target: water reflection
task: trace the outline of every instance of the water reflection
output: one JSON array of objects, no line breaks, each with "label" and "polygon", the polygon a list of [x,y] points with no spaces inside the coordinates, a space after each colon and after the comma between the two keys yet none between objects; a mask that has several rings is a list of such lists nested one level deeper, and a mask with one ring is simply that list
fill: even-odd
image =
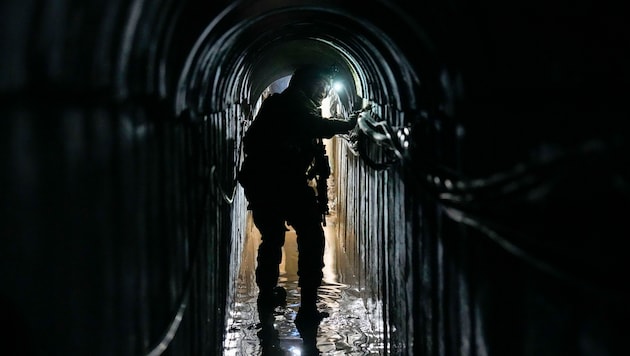
[{"label": "water reflection", "polygon": [[318,327],[314,346],[307,348],[294,324],[300,304],[300,297],[297,285],[297,247],[295,233],[291,230],[287,234],[280,271],[279,285],[287,290],[287,301],[286,306],[275,308],[273,315],[273,323],[277,334],[263,339],[259,338],[260,320],[256,303],[258,290],[254,278],[256,251],[261,239],[257,231],[250,222],[243,253],[236,297],[236,303],[231,312],[224,344],[224,356],[275,355],[381,355],[383,349],[382,336],[375,332],[368,318],[369,314],[364,305],[358,287],[351,279],[352,274],[347,266],[344,254],[340,252],[335,238],[334,217],[330,217],[326,229],[326,240],[324,278],[323,284],[319,290],[318,310],[327,312],[328,316],[321,321]]}]

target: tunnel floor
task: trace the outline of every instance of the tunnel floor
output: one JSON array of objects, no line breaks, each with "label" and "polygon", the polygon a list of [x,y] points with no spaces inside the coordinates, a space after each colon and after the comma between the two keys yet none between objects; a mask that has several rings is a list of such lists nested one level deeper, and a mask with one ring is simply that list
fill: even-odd
[{"label": "tunnel floor", "polygon": [[[287,232],[280,272],[279,285],[287,290],[287,307],[277,307],[275,315],[275,327],[279,334],[279,341],[272,350],[262,348],[261,341],[258,337],[259,324],[256,301],[258,291],[254,278],[257,248],[260,242],[260,234],[250,221],[244,246],[235,299],[235,304],[228,320],[224,349],[224,356],[265,355],[304,355],[308,352],[302,348],[302,341],[294,323],[300,304],[300,298],[297,283],[297,249],[295,232],[291,230]],[[328,312],[329,316],[321,321],[317,335],[317,350],[313,353],[321,355],[382,355],[384,350],[382,332],[378,332],[379,325],[374,323],[360,296],[360,290],[347,263],[347,258],[335,242],[335,215],[329,215],[325,229],[326,241],[324,276],[323,285],[319,288],[319,310]]]}]

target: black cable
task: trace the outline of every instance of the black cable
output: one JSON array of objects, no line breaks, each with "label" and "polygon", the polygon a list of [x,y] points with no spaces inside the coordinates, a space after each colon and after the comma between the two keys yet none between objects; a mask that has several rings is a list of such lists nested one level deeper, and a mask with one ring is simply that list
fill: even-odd
[{"label": "black cable", "polygon": [[[518,198],[525,199],[528,207],[533,207],[532,202],[541,201],[551,192],[556,185],[560,185],[560,176],[568,177],[576,173],[570,169],[574,166],[584,171],[585,162],[602,165],[611,163],[602,158],[606,154],[613,157],[624,157],[625,148],[623,144],[616,144],[614,140],[590,140],[574,148],[563,151],[549,158],[528,164],[519,164],[509,171],[497,173],[485,178],[473,179],[459,179],[451,173],[442,175],[436,174],[437,168],[422,170],[423,176],[415,175],[425,194],[438,204],[439,208],[452,220],[474,228],[489,238],[509,253],[537,269],[572,284],[593,291],[606,292],[609,297],[621,299],[619,292],[610,290],[599,281],[577,276],[571,273],[568,266],[555,263],[549,258],[545,259],[539,255],[551,252],[548,246],[542,246],[533,236],[500,223],[489,214],[496,211],[507,201],[513,202]],[[555,255],[567,251],[563,249],[554,251]],[[576,261],[577,256],[568,256]],[[415,169],[414,174],[420,172]]]},{"label": "black cable", "polygon": [[[201,245],[203,241],[202,236],[202,226],[205,219],[199,219],[195,231],[196,240],[192,245],[192,258],[187,271],[183,290],[178,300],[179,302],[175,313],[162,335],[161,339],[145,354],[148,356],[159,356],[166,350],[172,341],[180,325],[187,308],[190,296],[193,280],[194,271],[198,263],[201,249]],[[212,183],[215,179],[215,167],[214,164],[206,175],[205,182],[202,195],[203,199],[199,206],[201,215],[207,211]],[[231,205],[233,197],[229,199],[220,185],[216,183],[216,187],[220,190],[223,199]]]}]

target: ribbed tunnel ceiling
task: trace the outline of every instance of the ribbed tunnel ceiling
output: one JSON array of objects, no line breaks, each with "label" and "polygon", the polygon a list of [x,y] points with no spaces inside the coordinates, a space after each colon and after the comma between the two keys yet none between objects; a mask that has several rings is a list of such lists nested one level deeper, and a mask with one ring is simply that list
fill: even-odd
[{"label": "ribbed tunnel ceiling", "polygon": [[[193,112],[213,112],[222,110],[225,105],[241,102],[254,102],[266,87],[274,81],[289,74],[300,65],[313,62],[338,68],[338,78],[352,85],[351,91],[361,96],[368,95],[401,110],[402,101],[413,106],[415,102],[412,88],[419,83],[418,74],[414,72],[406,57],[406,53],[388,36],[392,35],[391,26],[387,37],[372,19],[359,17],[356,4],[350,8],[339,4],[302,1],[294,2],[288,1],[280,8],[276,2],[261,2],[256,5],[236,3],[207,26],[198,36],[196,44],[189,52],[186,66],[179,81],[177,113],[189,107]],[[396,16],[397,26],[401,35],[409,36],[420,35]],[[380,13],[386,20],[393,10],[386,5],[374,5],[363,10]],[[420,48],[411,48],[414,55]]]},{"label": "ribbed tunnel ceiling", "polygon": [[290,74],[299,65],[305,63],[311,63],[315,62],[324,65],[339,67],[341,74],[345,77],[347,82],[355,83],[350,76],[351,72],[348,65],[348,59],[342,55],[339,51],[330,44],[318,39],[297,39],[295,40],[283,41],[267,44],[265,49],[259,53],[259,58],[253,63],[251,63],[251,74],[250,81],[252,85],[251,93],[253,98],[258,97],[269,82],[269,80],[275,80]]}]

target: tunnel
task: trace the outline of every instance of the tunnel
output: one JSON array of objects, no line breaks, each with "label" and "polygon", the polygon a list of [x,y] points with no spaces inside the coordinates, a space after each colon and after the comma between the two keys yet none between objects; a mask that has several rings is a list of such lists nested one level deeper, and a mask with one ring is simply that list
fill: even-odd
[{"label": "tunnel", "polygon": [[247,203],[236,177],[243,158],[242,139],[270,86],[303,64],[326,64],[345,87],[337,96],[338,114],[361,112],[359,124],[352,136],[333,139],[329,151],[336,178],[337,239],[345,251],[371,322],[381,327],[384,355],[460,356],[625,356],[629,321],[627,240],[630,205],[630,173],[628,115],[630,32],[621,4],[605,1],[353,1],[273,0],[246,1],[170,0],[1,0],[0,5],[0,317],[3,325],[1,355],[222,355],[247,231]]}]

